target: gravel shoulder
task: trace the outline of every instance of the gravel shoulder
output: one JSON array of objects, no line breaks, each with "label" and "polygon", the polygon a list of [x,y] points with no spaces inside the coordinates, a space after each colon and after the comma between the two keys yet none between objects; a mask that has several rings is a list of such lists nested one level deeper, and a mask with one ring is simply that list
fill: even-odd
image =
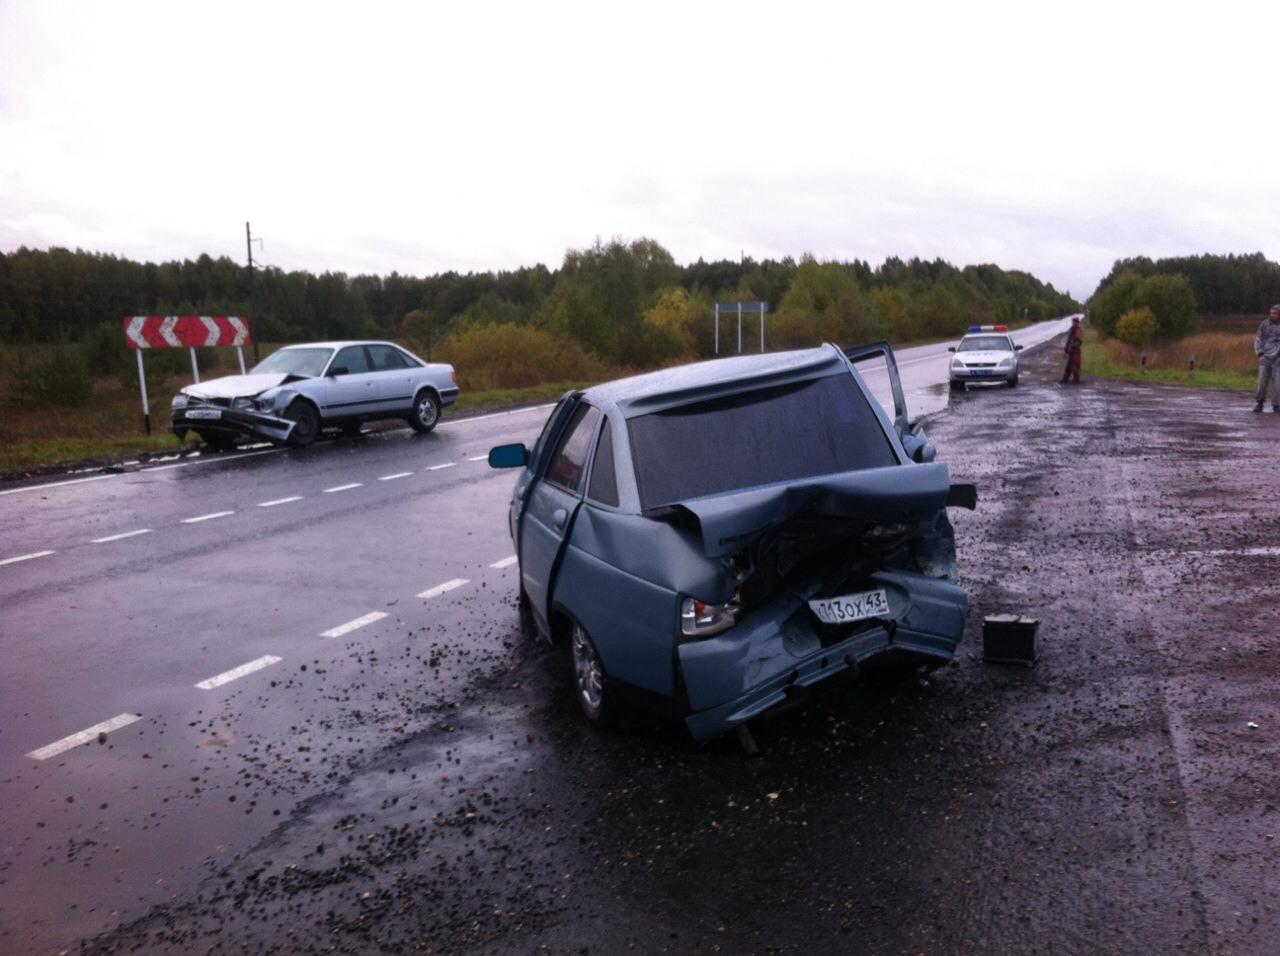
[{"label": "gravel shoulder", "polygon": [[[213,870],[198,887],[105,936],[81,942],[83,952],[264,952],[1081,953],[1086,952],[1271,953],[1280,934],[1279,800],[1274,794],[1280,723],[1278,618],[1268,571],[1280,551],[1280,510],[1266,488],[1280,440],[1280,416],[1252,415],[1239,394],[1111,382],[1059,387],[1060,353],[1052,347],[1027,353],[1021,386],[958,395],[927,427],[956,479],[979,485],[979,510],[955,514],[963,579],[974,599],[961,656],[924,685],[830,688],[805,709],[752,725],[764,755],[747,760],[730,739],[696,748],[677,727],[643,724],[609,737],[582,727],[558,678],[560,657],[520,640],[458,700],[435,705],[411,734],[386,727],[385,746],[323,794],[303,802],[255,849]],[[980,657],[982,616],[1015,611],[1041,619],[1041,660],[1032,670],[984,664]]]}]

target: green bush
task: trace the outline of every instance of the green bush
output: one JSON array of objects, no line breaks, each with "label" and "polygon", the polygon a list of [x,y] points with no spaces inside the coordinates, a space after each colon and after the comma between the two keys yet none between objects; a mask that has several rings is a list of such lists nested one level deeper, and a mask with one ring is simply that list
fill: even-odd
[{"label": "green bush", "polygon": [[1164,340],[1179,338],[1196,333],[1199,325],[1197,304],[1190,281],[1184,275],[1157,275],[1146,277],[1127,270],[1093,296],[1089,303],[1091,320],[1101,330],[1112,335],[1118,335],[1118,324],[1122,316],[1131,311],[1145,307],[1153,314],[1158,328],[1153,338]]},{"label": "green bush", "polygon": [[601,361],[589,355],[576,342],[530,326],[493,324],[455,329],[440,346],[441,359],[454,365],[463,388],[473,390],[485,390],[527,387],[550,381],[581,381],[601,379],[607,376],[607,369]]},{"label": "green bush", "polygon": [[93,386],[93,377],[82,350],[68,345],[60,345],[49,348],[43,357],[33,358],[22,348],[15,349],[9,374],[9,399],[14,405],[70,407],[82,404],[91,397]]},{"label": "green bush", "polygon": [[1150,343],[1156,336],[1158,329],[1158,323],[1154,314],[1149,307],[1143,306],[1126,312],[1119,318],[1115,328],[1115,336],[1128,344],[1139,346]]}]

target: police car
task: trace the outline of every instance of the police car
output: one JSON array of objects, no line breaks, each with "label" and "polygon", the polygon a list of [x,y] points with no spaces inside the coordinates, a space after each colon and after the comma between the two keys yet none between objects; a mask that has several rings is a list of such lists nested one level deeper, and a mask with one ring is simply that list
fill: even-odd
[{"label": "police car", "polygon": [[954,354],[950,364],[950,385],[953,390],[963,390],[968,383],[1003,383],[1012,388],[1018,384],[1019,359],[1017,354],[1024,346],[1014,344],[1005,325],[971,326],[958,345],[948,349]]}]

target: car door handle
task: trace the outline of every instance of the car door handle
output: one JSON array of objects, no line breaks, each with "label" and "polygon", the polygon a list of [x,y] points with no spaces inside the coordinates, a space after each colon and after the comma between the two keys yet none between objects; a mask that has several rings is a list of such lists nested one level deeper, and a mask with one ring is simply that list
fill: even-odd
[{"label": "car door handle", "polygon": [[552,515],[552,520],[557,530],[563,530],[567,520],[568,514],[565,509],[556,509]]}]

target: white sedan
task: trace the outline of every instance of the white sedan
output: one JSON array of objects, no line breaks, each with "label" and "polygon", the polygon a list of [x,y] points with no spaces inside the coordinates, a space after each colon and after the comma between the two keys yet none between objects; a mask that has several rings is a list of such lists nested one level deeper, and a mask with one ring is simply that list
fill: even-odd
[{"label": "white sedan", "polygon": [[1019,360],[1017,353],[1023,349],[1023,345],[1016,345],[1007,333],[1007,325],[973,326],[957,345],[948,350],[954,354],[950,364],[950,385],[953,390],[963,390],[967,383],[989,384],[1002,383],[1014,388],[1018,383]]},{"label": "white sedan", "polygon": [[244,375],[228,376],[184,387],[173,399],[171,425],[180,439],[191,429],[213,448],[230,448],[241,435],[262,437],[279,444],[306,446],[316,439],[323,428],[335,426],[356,433],[362,422],[376,419],[403,418],[418,432],[430,431],[437,425],[442,408],[455,402],[459,393],[456,373],[450,364],[426,362],[393,343],[372,341],[306,343],[281,348]]}]

